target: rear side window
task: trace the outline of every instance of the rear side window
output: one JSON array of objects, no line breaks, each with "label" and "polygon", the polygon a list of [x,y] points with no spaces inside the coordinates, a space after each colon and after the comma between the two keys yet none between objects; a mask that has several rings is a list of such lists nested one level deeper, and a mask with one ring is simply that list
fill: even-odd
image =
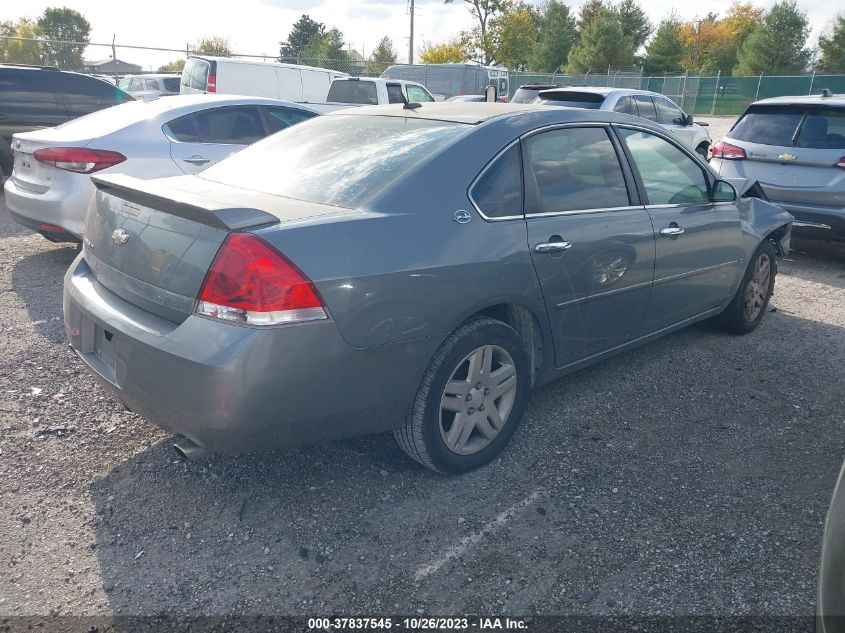
[{"label": "rear side window", "polygon": [[180,90],[180,77],[167,77],[163,79],[164,88],[168,92],[178,93]]},{"label": "rear side window", "polygon": [[703,170],[692,158],[669,142],[657,136],[637,130],[621,129],[620,134],[630,152],[645,189],[649,205],[674,204],[695,204],[709,201],[709,193],[708,182]]},{"label": "rear side window", "polygon": [[638,116],[642,117],[654,122],[658,122],[658,119],[655,107],[651,97],[644,95],[634,95],[633,99],[638,111]]},{"label": "rear side window", "polygon": [[247,145],[265,136],[256,107],[227,107],[207,110],[186,115],[165,124],[165,131],[170,137],[179,142]]},{"label": "rear side window", "polygon": [[265,110],[270,128],[272,133],[291,126],[313,117],[317,114],[310,112],[293,108],[279,107],[268,107]]},{"label": "rear side window", "polygon": [[145,86],[146,90],[153,91],[159,91],[160,89],[158,82],[158,80],[154,79],[145,79]]},{"label": "rear side window", "polygon": [[507,150],[485,171],[473,187],[470,193],[472,200],[485,216],[492,218],[522,215],[522,169],[519,144],[517,143]]},{"label": "rear side window", "polygon": [[551,105],[555,105],[573,107],[585,109],[599,109],[605,99],[604,95],[594,93],[573,91],[556,91],[541,95],[545,102]]},{"label": "rear side window", "polygon": [[627,96],[622,96],[617,102],[614,107],[614,111],[627,114],[638,114],[634,111],[632,111],[632,103],[631,98]]},{"label": "rear side window", "polygon": [[405,84],[409,102],[416,103],[430,102],[434,100],[424,89],[419,86],[411,84]]},{"label": "rear side window", "polygon": [[37,120],[43,116],[49,116],[54,118],[60,114],[60,109],[56,96],[55,83],[43,75],[52,71],[0,69],[0,113],[6,116],[6,122],[33,120],[33,124],[38,124]]},{"label": "rear side window", "polygon": [[83,75],[61,73],[56,82],[56,88],[61,94],[65,101],[72,116],[79,116],[100,110],[121,103],[133,100],[131,96],[122,91],[116,86],[105,81]]},{"label": "rear side window", "polygon": [[337,80],[332,83],[328,94],[327,101],[332,102],[377,105],[378,101],[377,91],[375,83],[371,81],[347,80]]},{"label": "rear side window", "polygon": [[614,147],[605,128],[568,128],[541,133],[530,137],[524,143],[526,214],[621,207],[630,205],[623,173]]},{"label": "rear side window", "polygon": [[845,149],[845,108],[792,105],[781,105],[771,106],[764,105],[750,107],[729,133],[730,138],[759,144],[779,146],[790,146],[821,149]]},{"label": "rear side window", "polygon": [[404,103],[404,98],[400,84],[387,84],[386,86],[388,97],[388,103],[394,104],[395,103]]},{"label": "rear side window", "polygon": [[394,180],[413,169],[416,165],[447,144],[468,128],[462,124],[421,119],[344,114],[317,117],[273,135],[203,171],[202,178],[253,190],[291,198],[349,208],[358,208]]}]

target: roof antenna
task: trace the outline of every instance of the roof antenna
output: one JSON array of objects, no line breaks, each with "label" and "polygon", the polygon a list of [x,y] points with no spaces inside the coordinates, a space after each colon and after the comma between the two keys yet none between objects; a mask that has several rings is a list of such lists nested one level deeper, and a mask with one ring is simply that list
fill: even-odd
[{"label": "roof antenna", "polygon": [[826,88],[822,90],[821,95],[822,98],[829,98],[833,96],[833,94],[831,90],[827,88]]}]

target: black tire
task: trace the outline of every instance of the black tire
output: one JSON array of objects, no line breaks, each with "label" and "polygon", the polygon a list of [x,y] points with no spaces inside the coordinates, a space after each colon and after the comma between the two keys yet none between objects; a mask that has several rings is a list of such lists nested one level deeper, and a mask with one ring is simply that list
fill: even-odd
[{"label": "black tire", "polygon": [[[777,271],[777,262],[775,245],[769,240],[765,238],[753,254],[735,295],[731,302],[726,308],[715,320],[716,324],[723,330],[736,334],[746,334],[754,330],[762,320],[767,310],[770,299],[773,293]],[[749,284],[753,283],[753,278],[759,262],[762,257],[768,258],[770,269],[769,281],[765,291],[764,299],[757,312],[750,319],[746,311],[746,294],[749,290]]]},{"label": "black tire", "polygon": [[706,144],[702,143],[697,147],[695,151],[700,155],[705,162],[707,162],[709,157],[709,150]]},{"label": "black tire", "polygon": [[[501,452],[515,431],[526,407],[530,386],[530,362],[525,343],[514,329],[501,321],[485,317],[468,321],[449,336],[434,355],[423,376],[415,400],[403,426],[394,432],[400,447],[411,457],[428,468],[439,473],[450,474],[466,472],[487,463]],[[512,360],[516,378],[515,392],[509,412],[497,433],[491,439],[479,438],[481,442],[489,441],[485,446],[470,454],[459,454],[447,446],[445,429],[441,432],[441,403],[447,384],[474,351],[485,346],[493,346],[507,353]],[[485,391],[483,395],[476,394],[476,402],[490,404]],[[473,437],[478,431],[474,429],[469,433]],[[490,421],[484,413],[485,424]],[[478,410],[483,411],[485,407],[479,406]]]}]

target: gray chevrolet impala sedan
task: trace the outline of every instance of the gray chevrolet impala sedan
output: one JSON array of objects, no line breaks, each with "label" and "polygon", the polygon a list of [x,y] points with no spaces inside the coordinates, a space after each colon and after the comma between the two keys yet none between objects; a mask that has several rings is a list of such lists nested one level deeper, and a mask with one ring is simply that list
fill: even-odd
[{"label": "gray chevrolet impala sedan", "polygon": [[120,175],[93,178],[98,190],[86,222],[83,250],[64,277],[64,322],[71,344],[96,377],[133,411],[182,437],[176,447],[190,458],[212,451],[249,451],[391,430],[410,457],[436,471],[454,473],[477,467],[498,455],[514,433],[533,387],[708,317],[733,333],[748,333],[760,323],[773,290],[778,258],[787,251],[792,217],[777,206],[743,194],[748,184],[721,181],[698,156],[654,124],[624,114],[522,104],[424,103],[341,110],[282,131],[193,176],[143,181]]}]

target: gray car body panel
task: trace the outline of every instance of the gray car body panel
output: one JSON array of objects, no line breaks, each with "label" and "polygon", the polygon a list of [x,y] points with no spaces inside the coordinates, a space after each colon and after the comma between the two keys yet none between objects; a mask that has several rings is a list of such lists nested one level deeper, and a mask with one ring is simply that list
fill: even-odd
[{"label": "gray car body panel", "polygon": [[845,465],[843,465],[836,483],[826,519],[822,547],[817,596],[817,633],[842,633],[845,629]]},{"label": "gray car body panel", "polygon": [[[242,226],[278,248],[312,280],[326,305],[328,320],[267,328],[241,326],[181,312],[177,319],[159,310],[144,309],[119,281],[112,288],[85,260],[88,244],[65,278],[65,323],[73,347],[108,386],[134,410],[168,430],[185,434],[201,446],[222,451],[253,450],[389,429],[401,425],[433,353],[451,332],[472,315],[521,309],[531,314],[538,332],[536,385],[717,313],[734,295],[742,268],[722,280],[716,303],[649,332],[642,329],[609,338],[576,354],[560,350],[562,331],[574,340],[595,336],[595,324],[614,322],[609,317],[647,309],[654,247],[648,209],[634,201],[626,216],[640,228],[616,231],[642,262],[643,279],[629,298],[611,299],[612,292],[574,297],[562,325],[550,306],[529,247],[532,217],[487,221],[476,210],[468,192],[471,183],[501,150],[530,132],[551,126],[624,124],[673,140],[662,128],[626,114],[500,104],[437,104],[410,111],[394,106],[366,107],[327,116],[396,116],[466,121],[467,131],[385,187],[357,210],[343,209],[239,190],[190,175],[155,184],[160,200],[146,199],[160,208],[169,198],[187,205],[173,214],[150,210],[150,218],[196,237],[212,232],[197,259],[197,270],[180,278],[150,277],[144,282],[195,299],[203,266],[207,267],[225,233],[220,217],[254,217],[255,226]],[[790,217],[774,206],[741,201],[736,212],[736,258],[747,261],[767,233],[789,223]],[[610,246],[591,213],[568,216],[582,238],[574,252],[583,263]],[[708,280],[691,273],[676,281],[678,291],[696,293]],[[157,250],[154,239],[137,253],[143,274],[155,275],[145,258]],[[99,204],[113,208],[121,198],[104,191]],[[715,179],[715,175],[691,150],[683,150]],[[469,211],[468,223],[455,222],[455,211]],[[118,184],[149,191],[150,182]],[[574,284],[583,277],[566,270]],[[607,211],[604,224],[618,217]],[[178,222],[194,222],[193,231]]]}]

